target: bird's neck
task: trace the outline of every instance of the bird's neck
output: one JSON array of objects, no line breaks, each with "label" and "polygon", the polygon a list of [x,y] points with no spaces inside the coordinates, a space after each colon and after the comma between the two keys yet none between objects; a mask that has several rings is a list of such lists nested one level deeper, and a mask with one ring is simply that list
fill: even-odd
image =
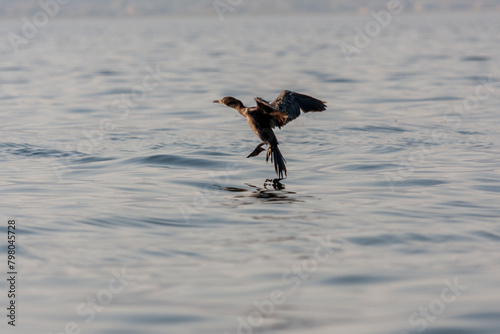
[{"label": "bird's neck", "polygon": [[232,106],[235,110],[236,109],[241,115],[245,110],[246,108],[241,101],[237,101],[239,102],[236,105]]}]

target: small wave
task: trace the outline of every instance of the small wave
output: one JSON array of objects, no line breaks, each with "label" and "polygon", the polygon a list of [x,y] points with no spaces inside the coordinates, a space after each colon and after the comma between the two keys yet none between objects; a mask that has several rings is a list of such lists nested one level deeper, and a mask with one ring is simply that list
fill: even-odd
[{"label": "small wave", "polygon": [[319,80],[323,82],[330,83],[358,83],[359,81],[352,79],[339,77],[335,77],[329,74],[319,72],[315,71],[303,71],[301,72],[315,77]]},{"label": "small wave", "polygon": [[464,61],[475,61],[479,62],[491,60],[490,59],[488,56],[478,55],[473,55],[471,56],[467,56],[462,58],[461,60]]},{"label": "small wave", "polygon": [[354,127],[344,128],[347,130],[359,131],[372,132],[403,132],[408,131],[400,127],[384,126],[367,126],[363,127]]},{"label": "small wave", "polygon": [[495,192],[500,193],[500,186],[496,185],[480,185],[473,188],[483,191],[491,192]]},{"label": "small wave", "polygon": [[455,201],[450,201],[442,202],[441,204],[445,206],[449,206],[462,208],[466,207],[471,208],[481,208],[480,206],[473,204],[470,202],[457,200]]},{"label": "small wave", "polygon": [[500,312],[490,311],[492,312],[481,312],[477,313],[463,314],[458,317],[460,319],[469,319],[478,320],[493,321],[497,322],[500,317]]},{"label": "small wave", "polygon": [[116,158],[106,157],[96,157],[92,156],[90,157],[86,157],[73,161],[76,163],[83,164],[87,163],[100,162],[113,160]]},{"label": "small wave", "polygon": [[9,67],[4,67],[0,68],[0,71],[9,72],[13,72],[24,71],[28,69],[24,67],[14,66],[7,66]]},{"label": "small wave", "polygon": [[403,148],[405,147],[399,146],[399,147],[391,145],[388,146],[384,146],[380,145],[373,148],[369,151],[369,153],[378,154],[383,154],[397,152],[405,149]]},{"label": "small wave", "polygon": [[119,72],[108,70],[101,70],[103,71],[98,71],[97,73],[98,75],[107,76],[115,76],[120,74]]},{"label": "small wave", "polygon": [[396,73],[392,73],[388,78],[388,80],[394,81],[398,81],[404,78],[412,77],[417,75],[421,73],[417,72],[394,72]]},{"label": "small wave", "polygon": [[500,235],[491,232],[485,231],[475,231],[477,232],[473,232],[473,234],[479,237],[491,240],[496,242],[500,241]]},{"label": "small wave", "polygon": [[362,101],[368,104],[393,103],[400,103],[421,102],[425,102],[446,101],[450,101],[463,100],[463,98],[455,96],[450,96],[444,95],[446,96],[438,96],[422,98],[410,98],[404,99],[405,98],[398,99],[380,98],[368,99]]},{"label": "small wave", "polygon": [[390,164],[349,164],[341,167],[339,168],[343,170],[354,171],[369,171],[380,170],[388,168],[394,168],[398,166],[399,165],[392,164],[388,163]]},{"label": "small wave", "polygon": [[89,94],[86,96],[90,96],[109,95],[129,94],[131,94],[131,88],[114,88],[105,91]]},{"label": "small wave", "polygon": [[383,235],[369,236],[364,236],[348,238],[348,242],[349,241],[357,245],[364,246],[388,245],[405,243],[405,239],[400,236],[389,234],[381,234]]},{"label": "small wave", "polygon": [[475,131],[471,131],[461,130],[463,131],[458,131],[456,132],[464,135],[482,135],[483,133]]},{"label": "small wave", "polygon": [[197,158],[187,157],[175,155],[152,155],[151,156],[128,159],[125,163],[133,163],[149,165],[173,166],[186,167],[209,168],[219,167],[223,167],[227,165],[220,161]]},{"label": "small wave", "polygon": [[445,184],[449,182],[433,179],[402,179],[400,180],[395,180],[390,182],[390,184],[386,181],[381,181],[372,183],[373,186],[386,187],[389,185],[392,187],[400,187],[404,188],[404,187],[427,186],[435,186]]},{"label": "small wave", "polygon": [[224,152],[217,151],[203,150],[198,150],[200,151],[195,151],[191,153],[193,154],[200,155],[217,156],[230,156],[232,155]]},{"label": "small wave", "polygon": [[386,283],[390,281],[394,281],[396,279],[393,277],[385,276],[363,275],[346,275],[344,276],[340,276],[327,279],[322,281],[323,284],[330,285],[363,285],[367,284]]},{"label": "small wave", "polygon": [[53,149],[36,147],[32,145],[28,144],[6,143],[2,143],[0,146],[0,152],[2,151],[6,154],[10,155],[26,157],[66,157],[71,155],[71,153]]},{"label": "small wave", "polygon": [[90,113],[98,111],[95,109],[80,108],[73,108],[66,110],[71,113]]},{"label": "small wave", "polygon": [[[151,217],[141,218],[118,216],[111,216],[107,217],[103,217],[86,219],[79,221],[83,224],[86,224],[94,226],[110,228],[117,226],[136,226],[141,225],[145,226],[152,225],[168,226],[177,227],[187,227],[188,225],[181,219],[165,218]],[[191,227],[193,226],[191,223]]]},{"label": "small wave", "polygon": [[171,324],[169,325],[178,324],[191,324],[194,322],[202,321],[205,319],[200,316],[184,314],[169,314],[167,315],[163,313],[158,312],[156,313],[138,314],[134,313],[124,317],[120,320],[127,323],[135,324],[139,323],[150,324]]}]

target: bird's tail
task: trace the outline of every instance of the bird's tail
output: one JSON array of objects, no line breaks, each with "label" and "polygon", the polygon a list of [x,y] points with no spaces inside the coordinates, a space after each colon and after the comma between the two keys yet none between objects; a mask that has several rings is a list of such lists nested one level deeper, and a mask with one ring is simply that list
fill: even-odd
[{"label": "bird's tail", "polygon": [[276,173],[280,179],[283,179],[283,172],[286,178],[287,174],[286,163],[286,161],[280,151],[277,144],[275,145],[270,145],[268,148],[266,155],[266,162],[268,162],[269,158],[271,158],[271,162],[274,162],[274,165]]}]

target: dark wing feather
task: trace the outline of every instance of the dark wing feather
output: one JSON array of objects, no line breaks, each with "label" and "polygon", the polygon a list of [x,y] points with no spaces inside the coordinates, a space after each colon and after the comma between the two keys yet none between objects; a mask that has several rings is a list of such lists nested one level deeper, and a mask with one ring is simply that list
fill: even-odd
[{"label": "dark wing feather", "polygon": [[289,116],[282,111],[276,108],[268,102],[256,96],[255,100],[257,104],[257,109],[263,111],[263,113],[270,117],[270,125],[272,128],[277,127],[281,128],[283,126],[288,122],[287,120]]},{"label": "dark wing feather", "polygon": [[306,95],[286,90],[284,90],[271,104],[274,108],[283,112],[288,116],[286,123],[287,123],[300,116],[300,109],[304,112],[317,112],[321,111],[326,110],[325,102]]}]

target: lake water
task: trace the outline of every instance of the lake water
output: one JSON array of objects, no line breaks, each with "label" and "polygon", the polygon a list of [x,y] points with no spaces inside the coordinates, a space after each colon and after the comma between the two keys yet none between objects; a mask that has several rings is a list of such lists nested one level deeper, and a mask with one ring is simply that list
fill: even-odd
[{"label": "lake water", "polygon": [[[7,286],[2,283],[2,333],[362,333],[497,334],[500,327],[500,113],[500,21],[496,14],[394,15],[389,25],[378,30],[371,16],[332,16],[244,18],[228,11],[223,22],[215,15],[207,18],[99,19],[53,19],[15,53],[5,36],[21,29],[22,19],[2,23],[0,172],[2,231],[6,232],[8,219],[17,219],[17,328],[6,325]],[[286,88],[328,101],[328,111],[303,115],[276,133],[287,162],[288,178],[273,185],[274,169],[263,157],[245,158],[259,142],[242,117],[233,110],[210,102],[230,94],[251,106],[256,95],[271,100]],[[356,27],[365,28],[373,29],[368,40],[357,36],[358,48],[347,60],[338,43],[355,46]],[[6,272],[7,238],[2,236],[2,270]]]}]

